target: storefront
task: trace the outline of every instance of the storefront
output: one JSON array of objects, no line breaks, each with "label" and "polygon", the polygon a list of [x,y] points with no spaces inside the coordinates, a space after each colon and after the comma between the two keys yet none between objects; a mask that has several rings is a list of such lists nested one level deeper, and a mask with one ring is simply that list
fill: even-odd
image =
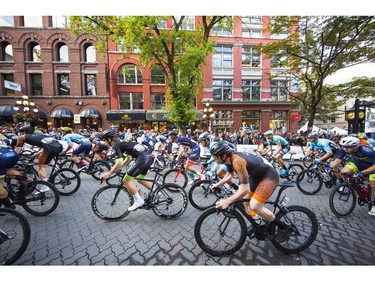
[{"label": "storefront", "polygon": [[83,128],[89,129],[93,129],[98,130],[100,126],[101,128],[102,126],[102,121],[101,114],[96,109],[88,108],[89,109],[85,109],[80,113],[81,121]]},{"label": "storefront", "polygon": [[17,112],[14,110],[12,105],[1,105],[0,108],[0,125],[5,125],[12,126],[13,122],[13,114],[14,116]]},{"label": "storefront", "polygon": [[73,124],[74,115],[70,110],[65,108],[60,108],[62,109],[58,109],[52,112],[51,116],[54,120],[54,127],[58,127],[56,128],[63,127],[71,127],[72,129],[74,122]]},{"label": "storefront", "polygon": [[156,132],[160,132],[164,130],[168,130],[168,129],[171,125],[171,124],[168,120],[166,115],[165,115],[164,111],[160,110],[148,110],[146,113],[146,120],[145,129],[152,129]]},{"label": "storefront", "polygon": [[146,120],[146,111],[144,110],[111,110],[106,113],[107,121],[113,125],[110,127],[117,127],[119,131],[123,131],[127,129],[137,130],[144,129],[144,127]]}]

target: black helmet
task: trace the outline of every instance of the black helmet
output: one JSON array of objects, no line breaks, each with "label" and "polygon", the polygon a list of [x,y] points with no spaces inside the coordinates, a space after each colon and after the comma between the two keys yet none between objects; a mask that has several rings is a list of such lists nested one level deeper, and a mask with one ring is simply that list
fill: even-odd
[{"label": "black helmet", "polygon": [[226,156],[231,151],[229,146],[227,142],[225,141],[221,141],[216,143],[211,147],[210,151],[213,156],[220,156],[225,154]]},{"label": "black helmet", "polygon": [[178,134],[178,132],[174,130],[171,131],[171,133],[170,131],[168,135],[171,136],[177,136]]},{"label": "black helmet", "polygon": [[207,133],[202,133],[201,135],[200,133],[199,140],[200,141],[209,140],[210,139],[210,135]]},{"label": "black helmet", "polygon": [[30,126],[24,126],[20,128],[20,132],[27,134],[30,134],[34,133],[34,128]]},{"label": "black helmet", "polygon": [[317,135],[315,132],[310,132],[309,134],[308,132],[307,138],[310,138],[317,139],[318,136]]},{"label": "black helmet", "polygon": [[115,129],[108,129],[110,130],[105,130],[102,135],[102,138],[105,139],[112,139],[116,137],[117,135],[117,130]]}]

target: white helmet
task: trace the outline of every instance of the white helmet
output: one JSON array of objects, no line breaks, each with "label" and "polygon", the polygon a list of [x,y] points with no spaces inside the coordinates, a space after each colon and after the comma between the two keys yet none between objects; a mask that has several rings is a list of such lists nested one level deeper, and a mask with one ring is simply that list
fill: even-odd
[{"label": "white helmet", "polygon": [[340,140],[339,144],[342,146],[351,147],[358,146],[360,142],[360,140],[358,138],[349,136],[347,137],[345,137]]}]

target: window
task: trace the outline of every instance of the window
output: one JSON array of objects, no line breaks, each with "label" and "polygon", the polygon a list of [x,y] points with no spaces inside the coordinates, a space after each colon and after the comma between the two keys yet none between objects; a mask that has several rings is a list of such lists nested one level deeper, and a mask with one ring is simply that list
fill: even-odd
[{"label": "window", "polygon": [[151,93],[151,109],[162,109],[164,108],[166,104],[166,100],[165,95],[164,93]]},{"label": "window", "polygon": [[252,38],[262,38],[262,31],[257,29],[248,29],[244,30],[243,28],[242,35],[243,37]]},{"label": "window", "polygon": [[261,60],[260,55],[256,52],[255,47],[243,47],[242,50],[242,66],[253,67],[260,67]]},{"label": "window", "polygon": [[67,45],[63,43],[59,43],[57,46],[57,61],[64,62],[69,62],[68,50],[68,46]]},{"label": "window", "polygon": [[260,117],[260,111],[254,110],[244,110],[241,115],[242,119],[259,119]]},{"label": "window", "polygon": [[288,67],[289,65],[288,57],[286,56],[282,56],[278,55],[276,56],[272,56],[271,59],[271,68],[279,68]]},{"label": "window", "polygon": [[96,62],[96,50],[94,46],[90,43],[87,43],[84,48],[85,50],[85,62]]},{"label": "window", "polygon": [[167,27],[167,23],[165,19],[164,19],[160,21],[157,26],[159,29],[166,29]]},{"label": "window", "polygon": [[163,66],[158,65],[154,65],[151,70],[151,84],[155,84],[164,85],[166,84],[166,76],[162,67]]},{"label": "window", "polygon": [[244,101],[259,101],[260,99],[260,93],[261,81],[259,80],[242,80],[242,97]]},{"label": "window", "polygon": [[125,65],[119,70],[118,75],[118,79],[117,83],[120,84],[141,84],[143,83],[142,78],[142,74],[138,67],[134,65],[128,64],[126,65]]},{"label": "window", "polygon": [[37,62],[41,62],[41,49],[39,44],[35,42],[32,42],[29,46],[29,61]]},{"label": "window", "polygon": [[119,108],[122,109],[128,109],[132,110],[137,109],[143,109],[143,94],[141,93],[120,93],[119,96]]},{"label": "window", "polygon": [[223,101],[232,100],[232,80],[213,80],[213,99],[219,101]]},{"label": "window", "polygon": [[59,95],[70,95],[70,85],[69,74],[58,74],[57,76],[59,89],[58,92]]},{"label": "window", "polygon": [[6,26],[13,27],[14,25],[14,17],[12,16],[0,16],[0,26],[2,27]]},{"label": "window", "polygon": [[42,16],[24,16],[24,26],[27,27],[43,27]]},{"label": "window", "polygon": [[[12,82],[14,82],[14,75],[12,74],[3,74],[2,77],[2,81],[1,81],[4,85],[4,81],[6,80]],[[4,92],[3,90],[3,95],[8,96],[14,96],[15,94],[15,90],[8,89],[4,87],[3,86]]]},{"label": "window", "polygon": [[42,94],[42,74],[30,74],[31,91],[31,95],[34,96],[41,96]]},{"label": "window", "polygon": [[288,97],[288,81],[284,80],[272,80],[271,83],[271,95],[272,101],[287,101]]},{"label": "window", "polygon": [[242,17],[242,35],[243,37],[254,38],[262,38],[262,17],[260,16],[252,16],[248,17]]},{"label": "window", "polygon": [[288,117],[288,111],[278,110],[280,111],[272,111],[271,117],[274,119],[284,119]]},{"label": "window", "polygon": [[0,61],[13,61],[13,52],[12,45],[7,42],[3,41],[5,42],[0,43]]},{"label": "window", "polygon": [[85,77],[85,86],[86,84],[85,92],[86,96],[95,96],[97,95],[96,86],[96,75],[94,74],[86,74]]},{"label": "window", "polygon": [[247,17],[242,17],[242,23],[243,25],[254,24],[262,24],[262,16],[249,16]]},{"label": "window", "polygon": [[[195,16],[185,16],[185,19],[184,17],[183,22],[180,27],[181,30],[194,30],[195,28]],[[181,17],[179,16],[175,16],[175,19],[177,23],[179,22]]]},{"label": "window", "polygon": [[69,18],[66,16],[52,16],[52,26],[55,28],[66,28],[69,22]]},{"label": "window", "polygon": [[212,33],[213,35],[222,36],[231,36],[233,35],[232,30],[229,30],[226,26],[222,26],[219,24],[215,24],[213,28],[212,29]]},{"label": "window", "polygon": [[215,47],[214,48],[215,52],[214,52],[212,57],[213,63],[212,63],[214,67],[232,67],[232,47],[230,46],[217,46]]}]

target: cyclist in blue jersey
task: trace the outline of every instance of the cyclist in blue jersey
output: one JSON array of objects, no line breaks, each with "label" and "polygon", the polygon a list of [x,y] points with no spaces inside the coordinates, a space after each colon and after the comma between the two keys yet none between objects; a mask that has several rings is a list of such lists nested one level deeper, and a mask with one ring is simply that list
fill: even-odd
[{"label": "cyclist in blue jersey", "polygon": [[313,161],[316,163],[320,163],[318,162],[324,161],[328,163],[337,156],[338,153],[340,148],[337,144],[332,141],[327,139],[319,138],[315,132],[310,132],[307,136],[307,141],[309,145],[309,149],[305,156],[306,157],[308,157],[316,151],[322,150],[326,153],[319,158],[318,157]]},{"label": "cyclist in blue jersey", "polygon": [[70,128],[63,130],[63,140],[67,142],[67,146],[65,150],[63,152],[64,154],[72,148],[73,148],[73,143],[75,143],[79,145],[73,150],[72,155],[72,160],[77,164],[79,168],[82,168],[84,164],[79,158],[78,155],[82,153],[84,159],[88,162],[91,160],[89,156],[93,146],[89,139],[88,139],[82,135],[73,133],[72,132]]},{"label": "cyclist in blue jersey", "polygon": [[[176,142],[179,147],[179,151],[177,156],[176,158],[177,162],[181,156],[186,153],[188,157],[186,164],[186,170],[191,172],[193,174],[199,178],[203,179],[204,175],[202,174],[193,167],[193,163],[197,160],[197,158],[200,154],[200,149],[199,144],[195,141],[185,136],[179,135],[178,135],[176,139]],[[193,182],[189,182],[190,184]]]},{"label": "cyclist in blue jersey", "polygon": [[275,159],[277,163],[281,168],[280,175],[282,178],[286,177],[288,173],[288,171],[285,164],[282,159],[282,157],[290,151],[290,146],[287,140],[280,136],[276,135],[275,136],[271,130],[264,132],[264,135],[267,141],[270,145],[270,147],[263,153],[266,154],[272,149],[272,145],[276,145],[277,147],[274,153],[275,155]]},{"label": "cyclist in blue jersey", "polygon": [[[335,170],[338,165],[344,160],[346,155],[348,154],[351,156],[351,160],[341,169],[341,173],[356,173],[356,176],[363,178],[365,175],[369,175],[369,179],[370,185],[372,192],[373,197],[375,198],[375,150],[370,146],[365,146],[360,144],[360,139],[353,137],[345,137],[339,141],[341,147],[336,158],[331,165],[331,169]],[[375,217],[375,206],[373,206],[371,210],[367,213]],[[336,176],[341,177],[340,174]]]}]

